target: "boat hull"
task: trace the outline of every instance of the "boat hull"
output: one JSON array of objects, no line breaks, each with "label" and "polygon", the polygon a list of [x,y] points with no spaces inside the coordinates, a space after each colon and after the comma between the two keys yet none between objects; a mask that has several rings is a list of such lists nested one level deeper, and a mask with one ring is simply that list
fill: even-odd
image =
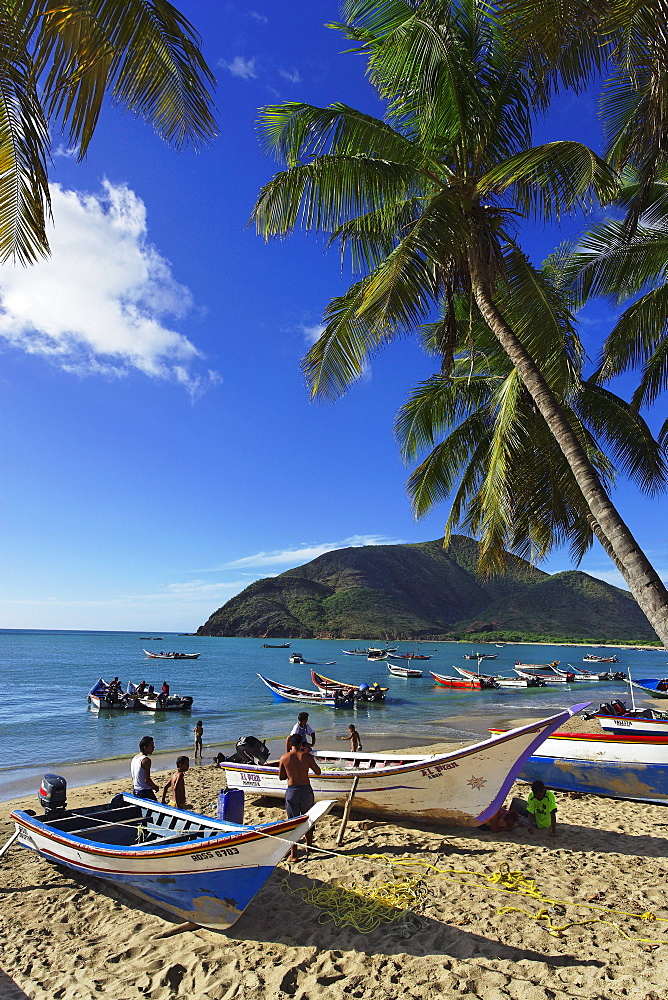
[{"label": "boat hull", "polygon": [[650,678],[636,681],[630,681],[631,685],[636,688],[641,690],[652,697],[658,699],[668,699],[668,687],[663,690],[657,687],[658,684],[667,683],[664,679],[658,679]]},{"label": "boat hull", "polygon": [[[321,776],[311,776],[311,782],[316,800],[335,799],[341,802],[348,798],[355,778],[357,783],[353,807],[366,813],[408,817],[414,822],[440,822],[475,827],[490,818],[502,804],[523,764],[552,732],[585,706],[578,705],[557,715],[449,754],[412,757],[407,760],[396,755],[378,754],[329,754],[322,752],[315,755],[323,769]],[[253,794],[284,798],[286,783],[279,780],[277,765],[242,765],[225,761],[220,765],[225,771],[228,788],[240,788]]]},{"label": "boat hull", "polygon": [[[285,841],[296,842],[312,827],[315,820],[328,811],[324,802],[303,817],[277,824],[266,824],[260,827],[241,827],[234,824],[218,824],[221,832],[190,843],[164,847],[142,844],[120,848],[66,834],[20,810],[12,813],[21,844],[46,858],[82,874],[97,877],[117,885],[179,918],[211,929],[224,930],[234,923],[286,853]],[[211,818],[160,805],[156,811],[191,817],[212,825]],[[127,803],[146,806],[145,801],[129,795],[124,797]]]},{"label": "boat hull", "polygon": [[668,765],[623,763],[532,756],[520,771],[519,779],[529,782],[540,779],[550,789],[602,795],[615,798],[659,804],[668,804]]},{"label": "boat hull", "polygon": [[394,676],[409,678],[421,678],[423,675],[423,671],[419,669],[400,666],[388,662],[387,667],[390,673]]},{"label": "boat hull", "polygon": [[668,736],[668,719],[651,719],[628,716],[615,717],[598,714],[594,716],[598,721],[602,729],[607,732],[652,734]]},{"label": "boat hull", "polygon": [[621,736],[598,733],[597,734],[557,735],[546,739],[524,764],[519,773],[519,779],[529,782],[540,779],[548,787],[557,790],[596,794],[617,798],[652,803],[668,803],[668,739],[649,736]]}]

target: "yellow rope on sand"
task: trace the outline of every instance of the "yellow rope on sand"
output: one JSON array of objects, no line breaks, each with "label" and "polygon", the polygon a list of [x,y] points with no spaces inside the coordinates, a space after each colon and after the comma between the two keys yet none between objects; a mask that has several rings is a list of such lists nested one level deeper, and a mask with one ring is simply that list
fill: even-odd
[{"label": "yellow rope on sand", "polygon": [[369,934],[384,924],[393,924],[400,937],[409,937],[422,926],[422,921],[413,911],[429,894],[423,875],[405,875],[400,878],[369,883],[355,881],[346,887],[335,881],[304,888],[292,889],[287,878],[282,884],[281,890],[290,894],[299,893],[305,902],[311,903],[323,911],[318,919],[322,923],[331,918],[337,927],[350,926],[362,934]]},{"label": "yellow rope on sand", "polygon": [[336,881],[293,890],[286,878],[281,889],[289,893],[299,893],[306,902],[312,903],[322,910],[319,921],[332,920],[339,927],[350,926],[363,934],[371,933],[383,924],[393,924],[400,936],[409,937],[422,927],[422,920],[414,911],[425,903],[431,894],[426,882],[427,878],[447,879],[476,888],[486,885],[487,890],[524,895],[555,908],[576,907],[599,911],[600,915],[580,920],[573,920],[557,925],[558,914],[553,914],[544,906],[536,913],[514,906],[501,906],[495,911],[499,914],[517,912],[537,921],[552,936],[559,937],[567,928],[602,923],[615,927],[624,938],[630,941],[650,945],[668,944],[668,940],[657,940],[631,936],[616,922],[605,918],[613,914],[647,922],[668,922],[668,918],[660,918],[651,912],[635,913],[598,904],[549,898],[537,885],[535,879],[527,876],[520,870],[513,870],[505,863],[493,874],[461,869],[447,868],[419,859],[389,859],[381,854],[356,854],[346,856],[346,860],[380,862],[391,869],[392,878],[368,883],[355,881],[345,887]]}]

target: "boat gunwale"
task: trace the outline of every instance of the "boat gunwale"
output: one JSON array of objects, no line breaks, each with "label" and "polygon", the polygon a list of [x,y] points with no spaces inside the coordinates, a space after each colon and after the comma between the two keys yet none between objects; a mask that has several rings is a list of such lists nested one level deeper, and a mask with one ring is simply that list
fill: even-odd
[{"label": "boat gunwale", "polygon": [[[617,743],[624,745],[638,742],[642,745],[653,744],[660,746],[668,746],[668,736],[639,731],[635,733],[630,732],[616,733],[607,732],[595,733],[562,733],[554,732],[546,739],[571,740],[576,740],[596,742]],[[490,728],[490,732],[499,734],[510,732],[497,728]]]},{"label": "boat gunwale", "polygon": [[[158,843],[138,844],[126,849],[100,846],[100,842],[73,835],[67,836],[38,818],[30,815],[22,810],[13,810],[9,818],[22,827],[56,842],[81,849],[85,848],[87,854],[144,860],[148,858],[159,858],[174,857],[218,849],[214,846],[206,847],[202,845],[219,843],[223,846],[227,847],[275,836],[291,831],[302,822],[307,815],[247,828],[239,825],[241,832],[237,833],[233,830],[228,833],[221,829],[219,834],[203,837],[185,844],[160,847]],[[185,813],[189,819],[200,820],[210,824],[212,818],[166,806],[174,814],[182,817]],[[123,796],[133,801],[129,804],[142,803],[144,808],[147,800],[138,799],[134,796]]]},{"label": "boat gunwale", "polygon": [[[391,774],[406,773],[434,766],[440,763],[461,759],[476,753],[550,726],[557,719],[563,717],[563,723],[591,703],[587,702],[532,724],[505,731],[505,735],[498,735],[449,753],[426,755],[420,758],[409,764],[396,764],[392,766],[379,768],[342,768],[337,771],[323,771],[317,779],[339,780],[342,775],[377,778],[382,775]],[[254,764],[245,765],[227,761],[222,761],[219,767],[237,772],[274,775],[279,771],[277,766],[258,765]],[[356,758],[365,760],[374,759],[383,759],[383,753],[361,755],[342,754],[336,759],[347,760]],[[320,760],[321,751],[313,755]],[[333,754],[337,751],[324,751]]]}]

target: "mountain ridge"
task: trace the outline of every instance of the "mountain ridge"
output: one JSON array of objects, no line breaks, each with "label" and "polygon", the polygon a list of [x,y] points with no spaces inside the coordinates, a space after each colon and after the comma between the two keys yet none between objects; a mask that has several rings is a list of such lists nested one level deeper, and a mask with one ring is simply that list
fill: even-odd
[{"label": "mountain ridge", "polygon": [[394,639],[449,639],[487,635],[508,638],[515,632],[520,639],[528,635],[564,641],[657,641],[653,629],[629,593],[577,570],[548,574],[519,557],[507,554],[505,574],[484,580],[475,574],[479,543],[465,536],[455,535],[446,551],[440,539],[419,543],[351,547],[330,551],[301,566],[255,582],[214,612],[196,634],[264,638],[351,638],[374,635]]}]

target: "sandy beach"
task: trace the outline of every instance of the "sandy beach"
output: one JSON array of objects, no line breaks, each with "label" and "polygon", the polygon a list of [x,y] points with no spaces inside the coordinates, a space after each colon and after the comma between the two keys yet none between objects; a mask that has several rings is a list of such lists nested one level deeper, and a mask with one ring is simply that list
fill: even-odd
[{"label": "sandy beach", "polygon": [[[587,796],[576,798],[558,793],[558,838],[520,828],[503,834],[449,827],[412,828],[409,824],[370,820],[353,813],[342,849],[334,848],[341,815],[333,812],[319,825],[316,842],[323,852],[290,866],[284,861],[228,934],[183,929],[153,908],[103,883],[69,874],[15,844],[4,857],[0,874],[2,921],[0,996],[5,1000],[68,1000],[148,998],[155,1000],[262,1000],[267,997],[304,999],[335,991],[346,997],[379,1000],[466,995],[483,1000],[550,1000],[576,996],[596,1000],[664,1000],[668,978],[668,811],[661,807]],[[302,895],[308,887],[393,880],[391,861],[409,860],[434,864],[442,877],[425,877],[410,913],[367,934],[336,924]],[[223,781],[220,769],[208,764],[187,775],[188,800],[194,810],[212,815]],[[528,896],[494,889],[488,877],[506,868],[524,873],[546,897],[569,904],[590,902],[605,909],[550,905]],[[70,807],[108,800],[129,785],[123,780],[69,789]],[[247,800],[246,822],[268,821],[284,814],[276,800]],[[12,831],[11,808],[36,808],[35,796],[2,804],[0,835],[3,843]],[[555,927],[599,917],[598,921],[551,932],[533,917],[546,908]],[[605,907],[660,918],[653,921],[606,911]],[[512,794],[526,795],[527,785],[517,784]],[[498,912],[509,905],[525,912]]]}]

